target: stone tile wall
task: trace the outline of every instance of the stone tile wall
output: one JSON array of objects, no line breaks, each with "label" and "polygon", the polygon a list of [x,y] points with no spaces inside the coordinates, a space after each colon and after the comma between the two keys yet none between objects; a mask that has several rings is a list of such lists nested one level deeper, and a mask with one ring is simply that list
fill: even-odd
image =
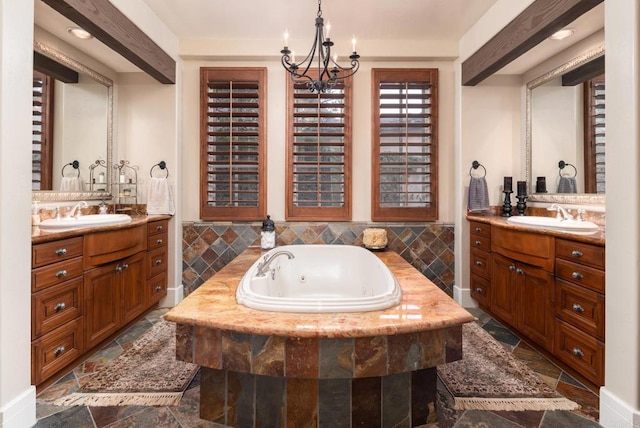
[{"label": "stone tile wall", "polygon": [[[276,224],[277,245],[304,244],[362,245],[362,234],[365,229],[371,227],[387,229],[388,249],[395,251],[433,282],[451,296],[454,283],[454,226],[431,223],[418,224],[414,223],[400,224],[372,224],[356,222],[342,223],[320,223],[292,222]],[[183,280],[185,296],[192,292],[249,246],[259,246],[261,223],[183,222]]]}]

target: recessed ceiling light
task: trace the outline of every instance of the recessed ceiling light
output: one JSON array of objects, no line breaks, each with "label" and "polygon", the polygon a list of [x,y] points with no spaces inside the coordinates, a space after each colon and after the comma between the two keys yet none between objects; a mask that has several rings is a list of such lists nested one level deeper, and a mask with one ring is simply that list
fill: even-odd
[{"label": "recessed ceiling light", "polygon": [[68,27],[67,30],[69,33],[76,37],[84,40],[91,39],[93,38],[92,34],[81,28],[77,27]]},{"label": "recessed ceiling light", "polygon": [[568,28],[557,31],[548,38],[555,40],[562,40],[574,34],[575,30],[571,28]]}]

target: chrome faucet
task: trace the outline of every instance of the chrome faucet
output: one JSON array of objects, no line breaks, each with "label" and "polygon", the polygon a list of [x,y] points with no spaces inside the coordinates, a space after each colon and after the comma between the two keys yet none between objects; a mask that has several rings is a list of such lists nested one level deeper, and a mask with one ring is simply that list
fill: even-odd
[{"label": "chrome faucet", "polygon": [[278,256],[283,255],[287,255],[288,259],[293,259],[294,255],[288,251],[282,250],[276,252],[269,257],[265,255],[262,262],[259,263],[257,269],[256,276],[264,276],[269,269],[271,262]]},{"label": "chrome faucet", "polygon": [[556,218],[562,220],[574,220],[573,216],[569,213],[569,211],[560,205],[555,203],[546,209],[550,211],[556,210],[557,214],[556,213]]},{"label": "chrome faucet", "polygon": [[[75,205],[70,209],[66,213],[65,217],[69,218],[73,217],[77,217],[81,215],[81,211],[78,211],[79,207],[83,207],[84,208],[88,207],[88,203],[85,201],[81,201]],[[78,212],[76,215],[77,210]]]}]

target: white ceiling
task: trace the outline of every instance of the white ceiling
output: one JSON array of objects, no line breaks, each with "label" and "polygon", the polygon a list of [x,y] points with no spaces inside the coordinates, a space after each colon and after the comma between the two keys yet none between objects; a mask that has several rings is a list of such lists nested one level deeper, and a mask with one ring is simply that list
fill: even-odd
[{"label": "white ceiling", "polygon": [[[257,40],[282,40],[283,31],[288,30],[292,39],[312,39],[314,30],[314,22],[318,8],[317,0],[143,0],[180,39]],[[331,35],[333,39],[350,39],[353,34],[360,40],[429,40],[456,41],[498,0],[325,0],[322,4],[323,17],[332,24]],[[139,71],[139,69],[95,39],[88,41],[76,39],[67,33],[66,28],[75,24],[60,15],[40,0],[35,0],[35,24],[119,72]],[[545,41],[534,50],[535,55],[527,55],[501,70],[501,74],[520,74],[542,61],[603,27],[603,6],[599,7],[576,23],[576,35],[562,42]]]}]

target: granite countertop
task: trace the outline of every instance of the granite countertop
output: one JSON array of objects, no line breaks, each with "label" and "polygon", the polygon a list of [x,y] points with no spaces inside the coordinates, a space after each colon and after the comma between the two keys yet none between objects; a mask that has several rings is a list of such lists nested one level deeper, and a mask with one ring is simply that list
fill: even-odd
[{"label": "granite countertop", "polygon": [[527,232],[547,235],[600,246],[605,246],[605,230],[604,226],[600,226],[597,232],[586,234],[573,233],[555,229],[513,224],[508,222],[506,217],[498,215],[486,213],[468,213],[466,217],[468,221],[475,221],[490,224],[494,226]]},{"label": "granite countertop", "polygon": [[166,219],[170,219],[171,215],[138,215],[136,216],[131,216],[132,220],[130,223],[123,224],[103,225],[76,229],[58,230],[45,230],[41,229],[37,226],[33,226],[31,238],[32,244],[42,243],[56,240],[84,235],[88,233],[112,230],[124,229],[148,223],[148,222]]},{"label": "granite countertop", "polygon": [[251,334],[306,338],[317,337],[335,338],[344,337],[361,337],[407,333],[444,328],[472,321],[474,317],[396,253],[389,251],[374,253],[393,271],[403,291],[401,304],[388,309],[368,312],[336,313],[302,313],[272,312],[253,309],[237,304],[235,294],[236,288],[245,272],[263,253],[259,248],[249,248],[242,253],[165,315],[166,320],[184,324]]}]

